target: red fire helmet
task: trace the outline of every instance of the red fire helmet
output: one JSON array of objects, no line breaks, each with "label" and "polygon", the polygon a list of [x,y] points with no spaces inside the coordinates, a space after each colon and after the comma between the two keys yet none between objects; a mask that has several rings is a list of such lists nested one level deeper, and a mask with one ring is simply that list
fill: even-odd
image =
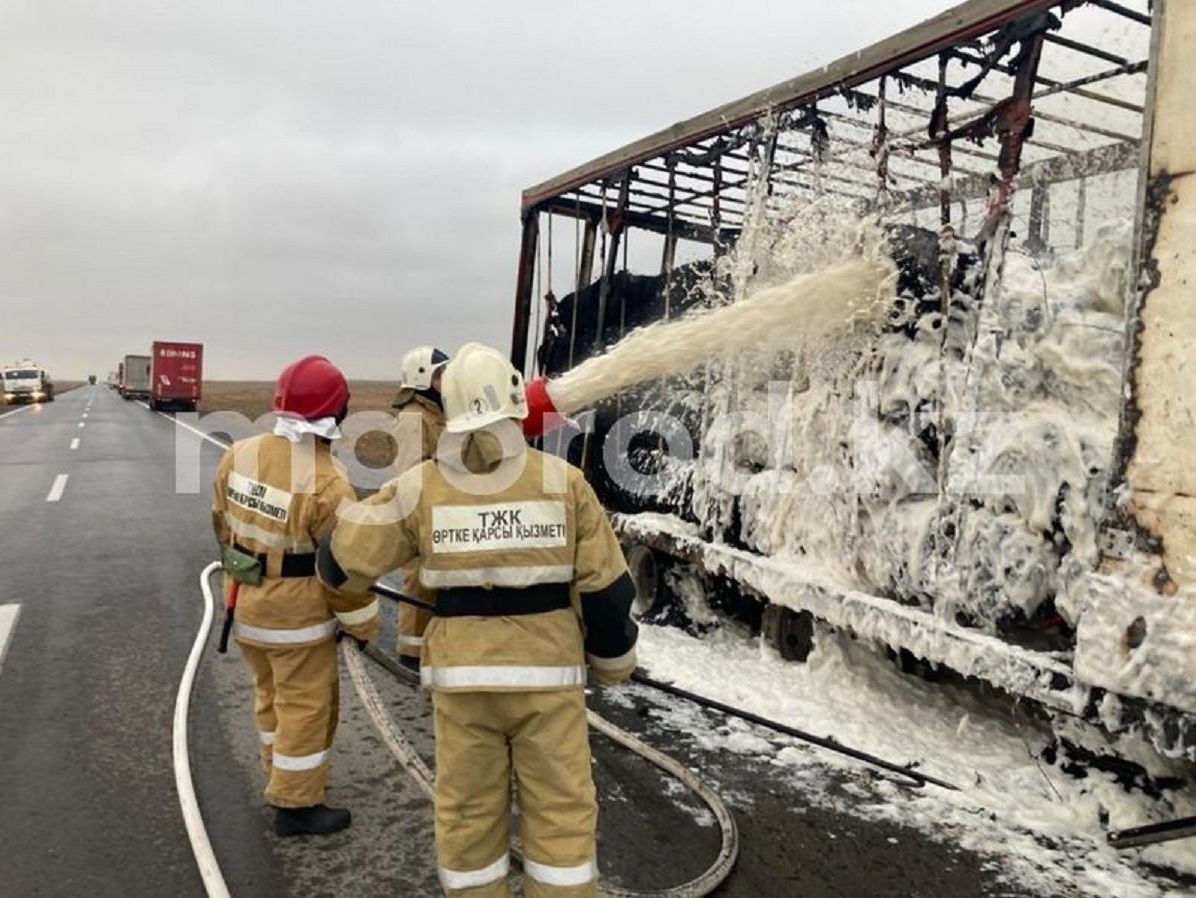
[{"label": "red fire helmet", "polygon": [[311,420],[332,416],[341,417],[346,410],[349,399],[348,384],[342,372],[326,358],[321,356],[307,356],[287,367],[278,378],[272,407],[275,412]]}]

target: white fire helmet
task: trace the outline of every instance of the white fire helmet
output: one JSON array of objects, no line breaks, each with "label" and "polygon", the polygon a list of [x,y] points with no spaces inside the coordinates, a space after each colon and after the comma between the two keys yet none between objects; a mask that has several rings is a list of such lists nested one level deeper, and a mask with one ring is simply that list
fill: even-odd
[{"label": "white fire helmet", "polygon": [[429,389],[436,371],[440,370],[449,360],[449,355],[432,346],[419,346],[405,354],[401,363],[401,373],[402,381],[399,388],[417,391]]},{"label": "white fire helmet", "polygon": [[500,351],[479,343],[468,343],[459,350],[445,369],[441,389],[446,420],[446,429],[453,433],[462,433],[480,429],[505,418],[510,418],[521,421],[529,415],[523,377]]},{"label": "white fire helmet", "polygon": [[437,348],[430,346],[419,346],[404,354],[401,364],[401,384],[396,398],[391,406],[395,408],[402,408],[408,404],[416,394],[430,389],[434,375],[448,363],[449,356]]}]

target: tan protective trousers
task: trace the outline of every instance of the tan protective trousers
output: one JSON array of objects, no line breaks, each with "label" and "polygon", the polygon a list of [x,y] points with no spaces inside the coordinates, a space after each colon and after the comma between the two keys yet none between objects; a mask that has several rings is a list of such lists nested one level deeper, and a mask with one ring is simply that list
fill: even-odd
[{"label": "tan protective trousers", "polygon": [[[425,631],[433,616],[431,612],[406,603],[401,603],[398,612],[398,634],[397,651],[399,655],[417,659],[421,657]],[[418,565],[409,565],[405,570],[404,585],[403,590],[406,595],[430,603],[434,603],[436,592],[425,588],[420,584],[418,574]]]},{"label": "tan protective trousers", "polygon": [[255,694],[255,714],[261,748],[262,765],[268,776],[265,795],[270,805],[287,808],[308,807],[323,803],[330,768],[328,757],[338,719],[339,676],[336,642],[331,639],[318,644],[299,647],[282,646],[267,648],[240,642],[242,653],[253,674]]},{"label": "tan protective trousers", "polygon": [[511,777],[517,784],[525,862],[524,890],[528,898],[593,898],[597,897],[596,834],[597,813],[583,691],[476,693],[434,692],[436,755],[437,762],[435,822],[438,863],[446,895],[467,898],[509,898],[508,872],[512,814]]}]

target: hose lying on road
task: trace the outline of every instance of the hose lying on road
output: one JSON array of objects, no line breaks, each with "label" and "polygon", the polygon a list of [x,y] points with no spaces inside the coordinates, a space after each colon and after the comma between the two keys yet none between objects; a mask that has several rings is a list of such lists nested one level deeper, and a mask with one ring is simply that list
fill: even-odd
[{"label": "hose lying on road", "polygon": [[199,807],[191,775],[187,734],[187,725],[191,693],[196,672],[207,642],[214,614],[214,601],[209,582],[210,576],[221,567],[219,562],[213,562],[204,569],[200,576],[200,585],[205,604],[203,618],[185,665],[176,700],[173,724],[173,758],[176,787],[188,836],[200,875],[208,898],[229,898],[229,892],[211,845]]},{"label": "hose lying on road", "polygon": [[637,683],[689,701],[704,707],[781,733],[909,779],[919,786],[929,783],[948,790],[959,791],[957,786],[907,766],[900,765],[843,744],[829,737],[821,737],[796,728],[717,701],[655,679],[637,671],[632,674],[632,680]]},{"label": "hose lying on road", "polygon": [[[695,795],[710,809],[720,828],[720,849],[714,862],[699,876],[681,885],[655,890],[634,890],[600,882],[600,894],[606,898],[699,898],[709,894],[725,880],[735,864],[739,849],[738,829],[733,817],[720,796],[706,783],[683,765],[592,711],[587,711],[588,722],[595,730],[673,777]],[[392,719],[361,661],[361,652],[348,648],[353,643],[345,642],[342,654],[357,693],[384,741],[399,762],[415,779],[425,794],[432,796],[434,779],[430,771]],[[366,646],[366,654],[408,685],[418,685],[415,675],[372,646]],[[387,587],[376,585],[373,592],[396,601],[408,599]]]},{"label": "hose lying on road", "polygon": [[[898,764],[843,744],[830,737],[821,737],[743,709],[737,708],[659,680],[654,679],[637,670],[631,675],[634,682],[686,700],[708,709],[752,723],[817,746],[900,776],[909,780],[919,787],[929,783],[951,791],[959,791],[958,786],[919,771],[912,767]],[[394,601],[413,605],[431,611],[435,610],[433,605],[407,596],[381,584],[374,584],[371,591]],[[382,664],[380,658],[374,658]]]}]

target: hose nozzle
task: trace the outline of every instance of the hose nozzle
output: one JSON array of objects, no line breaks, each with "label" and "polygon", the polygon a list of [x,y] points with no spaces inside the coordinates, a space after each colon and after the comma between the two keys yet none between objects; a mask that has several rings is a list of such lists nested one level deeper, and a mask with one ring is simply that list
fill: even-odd
[{"label": "hose nozzle", "polygon": [[549,392],[549,382],[544,377],[537,377],[527,383],[525,390],[529,413],[522,423],[523,431],[526,437],[531,438],[538,437],[560,428],[567,422],[558,410]]}]

